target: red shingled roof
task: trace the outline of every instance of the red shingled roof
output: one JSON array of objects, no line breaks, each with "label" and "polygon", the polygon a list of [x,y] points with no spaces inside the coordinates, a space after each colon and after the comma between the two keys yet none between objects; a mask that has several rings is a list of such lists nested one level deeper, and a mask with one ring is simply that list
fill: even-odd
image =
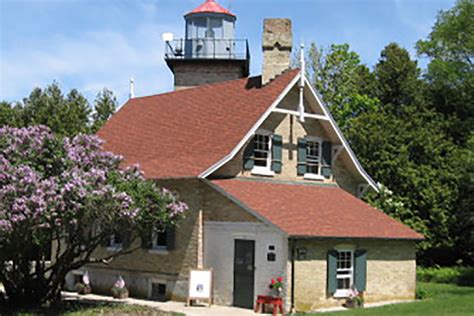
[{"label": "red shingled roof", "polygon": [[231,179],[229,180],[213,180],[212,182],[229,194],[291,236],[308,237],[378,238],[389,239],[423,239],[423,236],[380,211],[374,208],[338,187],[298,184],[241,179]]},{"label": "red shingled roof", "polygon": [[131,99],[110,119],[98,133],[98,136],[105,140],[105,149],[124,156],[126,165],[138,163],[147,178],[163,178],[196,177],[230,153],[300,71],[292,70],[281,75],[265,86],[260,88],[253,85],[259,78],[244,78],[146,97]]},{"label": "red shingled roof", "polygon": [[196,8],[190,12],[185,15],[187,15],[197,13],[220,13],[229,15],[234,16],[236,16],[230,12],[230,11],[224,8],[213,0],[206,0],[206,1]]}]

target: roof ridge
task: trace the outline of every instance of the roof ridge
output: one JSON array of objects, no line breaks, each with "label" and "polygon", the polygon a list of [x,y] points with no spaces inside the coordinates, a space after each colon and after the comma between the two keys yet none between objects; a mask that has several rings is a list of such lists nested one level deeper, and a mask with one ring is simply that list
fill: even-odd
[{"label": "roof ridge", "polygon": [[192,91],[196,91],[196,90],[211,86],[216,86],[224,84],[228,84],[232,82],[247,80],[254,78],[260,77],[261,75],[258,76],[246,77],[216,82],[203,84],[183,89],[164,92],[145,96],[137,97],[136,97],[131,100],[140,99],[154,97],[171,94],[175,94]]}]

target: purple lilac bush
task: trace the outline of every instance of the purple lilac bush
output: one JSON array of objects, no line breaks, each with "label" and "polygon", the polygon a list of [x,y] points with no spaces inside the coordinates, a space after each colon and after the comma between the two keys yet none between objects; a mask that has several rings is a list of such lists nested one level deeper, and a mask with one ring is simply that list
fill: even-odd
[{"label": "purple lilac bush", "polygon": [[0,260],[0,282],[4,285],[6,293],[0,299],[14,305],[40,305],[57,299],[66,274],[70,271],[90,262],[102,262],[121,253],[107,254],[107,258],[98,256],[94,250],[114,233],[126,233],[131,240],[153,229],[176,225],[188,208],[173,192],[156,186],[152,181],[145,180],[138,166],[121,169],[122,157],[102,150],[102,141],[94,135],[79,135],[73,138],[58,138],[44,125],[24,128],[4,127],[0,129]]}]

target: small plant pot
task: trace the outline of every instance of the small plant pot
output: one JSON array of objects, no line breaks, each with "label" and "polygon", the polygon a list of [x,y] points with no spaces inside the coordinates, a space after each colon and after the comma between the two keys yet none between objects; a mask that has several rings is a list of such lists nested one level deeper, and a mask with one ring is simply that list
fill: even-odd
[{"label": "small plant pot", "polygon": [[90,285],[78,284],[76,286],[77,293],[81,295],[91,294],[91,289]]},{"label": "small plant pot", "polygon": [[359,302],[356,300],[351,300],[347,299],[344,305],[344,307],[349,308],[360,308],[364,307],[364,303],[363,302]]},{"label": "small plant pot", "polygon": [[129,297],[129,293],[128,290],[124,289],[126,290],[116,291],[112,291],[113,298],[118,299],[125,299]]}]

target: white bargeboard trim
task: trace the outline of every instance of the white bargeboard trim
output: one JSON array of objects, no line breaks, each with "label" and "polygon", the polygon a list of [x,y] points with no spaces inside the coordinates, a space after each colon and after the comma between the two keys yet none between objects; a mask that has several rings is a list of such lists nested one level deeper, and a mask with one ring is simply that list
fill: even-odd
[{"label": "white bargeboard trim", "polygon": [[326,117],[328,117],[331,125],[335,131],[339,139],[343,146],[347,151],[356,168],[361,175],[373,189],[377,192],[379,192],[379,188],[377,184],[371,178],[366,172],[363,168],[350,147],[347,141],[340,130],[325,104],[318,95],[311,84],[309,82],[307,78],[305,77],[306,82],[311,92],[316,99],[324,113]]},{"label": "white bargeboard trim", "polygon": [[230,160],[232,159],[254,134],[261,125],[273,111],[276,107],[288,93],[298,81],[301,75],[301,71],[300,71],[278,97],[259,119],[244,137],[232,151],[226,156],[213,165],[198,176],[198,178],[205,178],[211,174]]}]

